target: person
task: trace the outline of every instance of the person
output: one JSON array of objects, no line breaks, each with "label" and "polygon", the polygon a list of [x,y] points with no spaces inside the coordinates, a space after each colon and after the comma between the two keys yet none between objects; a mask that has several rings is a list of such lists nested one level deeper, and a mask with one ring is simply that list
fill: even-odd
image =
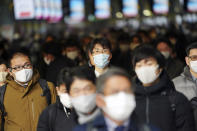
[{"label": "person", "polygon": [[5,60],[1,59],[0,60],[0,87],[5,85],[6,83],[6,78],[8,74],[7,63]]},{"label": "person", "polygon": [[100,114],[100,109],[97,108],[96,103],[96,98],[95,100],[96,94],[96,87],[94,83],[96,78],[93,72],[89,71],[89,69],[87,68],[81,67],[77,67],[72,69],[70,75],[66,76],[71,79],[66,83],[66,85],[68,88],[68,90],[72,105],[78,117],[77,120],[79,124],[83,124],[88,122],[92,120],[98,115]]},{"label": "person", "polygon": [[164,68],[165,66],[165,60],[162,54],[156,49],[149,45],[143,45],[135,48],[134,55],[132,61],[134,69],[136,73],[136,77],[133,78],[133,83],[135,87],[136,103],[136,109],[135,111],[139,121],[143,123],[149,124],[155,126],[163,131],[194,131],[194,120],[190,103],[184,95],[176,91],[175,90],[173,83],[170,79],[166,72]]},{"label": "person", "polygon": [[97,77],[98,77],[102,74],[108,70],[110,63],[110,61],[112,57],[111,49],[111,45],[108,39],[104,38],[96,38],[92,40],[89,46],[88,50],[88,54],[91,65],[95,66],[94,67],[93,70],[96,76]]},{"label": "person", "polygon": [[186,52],[187,56],[185,57],[185,61],[187,65],[184,69],[184,70],[181,74],[181,75],[173,79],[173,80],[176,90],[184,94],[194,107],[194,114],[196,126],[197,126],[197,107],[191,103],[193,103],[192,101],[194,100],[194,103],[197,97],[197,81],[196,83],[197,77],[197,62],[196,64],[197,58],[197,43],[192,43],[186,48]]},{"label": "person", "polygon": [[[3,127],[4,125],[4,130],[9,131],[22,131],[20,130],[29,131],[36,131],[36,128],[39,116],[43,109],[47,107],[49,103],[48,104],[48,99],[43,95],[42,87],[39,82],[40,81],[39,72],[35,69],[34,69],[32,64],[31,63],[30,59],[27,54],[25,54],[22,52],[16,52],[11,55],[11,56],[8,62],[9,75],[7,78],[6,82],[7,84],[3,102],[4,104],[4,117],[5,121]],[[47,81],[47,86],[48,92],[50,95],[50,103],[54,103],[56,100],[56,92],[54,87],[52,83],[48,82]],[[1,113],[3,112],[1,109]],[[1,114],[1,118],[2,120],[2,116]]]},{"label": "person", "polygon": [[120,51],[118,56],[116,57],[118,58],[113,58],[117,61],[116,62],[115,66],[122,68],[129,72],[132,65],[131,61],[132,55],[131,48],[130,50],[130,45],[131,39],[129,34],[124,32],[118,37],[118,41],[117,39],[119,45]]},{"label": "person", "polygon": [[196,70],[197,64],[196,65],[197,57],[197,43],[192,43],[192,44],[188,46],[186,50],[187,56],[185,57],[185,61],[187,65],[184,69],[184,70],[181,75],[173,79],[173,80],[176,90],[182,93],[190,100],[195,97],[197,97],[197,81],[196,83],[197,75],[197,68]]},{"label": "person", "polygon": [[68,59],[77,66],[79,65],[83,65],[85,62],[83,56],[83,52],[84,51],[80,50],[80,43],[77,39],[76,41],[76,37],[72,38],[73,37],[69,38],[63,43],[62,53],[62,57],[63,56],[67,59]]},{"label": "person", "polygon": [[181,61],[176,58],[173,58],[173,49],[172,45],[169,40],[165,39],[166,38],[163,38],[159,39],[155,42],[156,44],[157,51],[158,49],[164,57],[166,61],[165,67],[164,68],[166,69],[168,76],[169,74],[170,79],[172,79],[176,77],[181,74],[182,70],[183,72],[184,65]]},{"label": "person", "polygon": [[97,90],[96,103],[98,107],[102,109],[102,114],[97,117],[92,121],[88,123],[81,125],[76,126],[74,130],[75,131],[85,131],[89,130],[94,131],[92,130],[105,131],[137,131],[137,127],[136,123],[132,120],[134,120],[133,112],[136,106],[135,98],[134,93],[130,79],[130,77],[126,72],[121,69],[117,68],[111,68],[105,73],[100,76],[97,80],[96,84]]},{"label": "person", "polygon": [[62,68],[67,67],[71,67],[76,66],[71,60],[65,57],[61,57],[61,53],[60,46],[59,47],[58,43],[54,42],[49,42],[51,43],[46,43],[46,45],[44,45],[43,52],[43,56],[44,60],[47,65],[43,66],[44,67],[40,69],[45,71],[44,75],[46,79],[47,80],[51,82],[53,82],[54,85],[56,85],[57,77],[58,74]]},{"label": "person", "polygon": [[90,121],[95,118],[99,113],[100,115],[100,110],[96,107],[95,96],[96,87],[95,87],[94,83],[95,79],[95,75],[92,73],[94,72],[86,73],[89,72],[87,68],[80,67],[76,67],[74,68],[67,68],[63,69],[60,73],[60,77],[58,78],[57,85],[59,85],[57,88],[58,95],[60,99],[55,104],[51,105],[44,110],[39,119],[38,128],[37,126],[38,131],[71,131],[76,125],[77,124],[83,124]]},{"label": "person", "polygon": [[56,103],[49,106],[42,112],[39,118],[38,126],[37,127],[37,131],[66,131],[64,130],[70,131],[74,128],[77,123],[77,116],[75,112],[73,111],[71,102],[66,86],[67,80],[68,82],[68,77],[66,77],[70,69],[71,68],[63,68],[58,75],[57,82],[56,91],[57,89],[57,95],[58,95]]}]

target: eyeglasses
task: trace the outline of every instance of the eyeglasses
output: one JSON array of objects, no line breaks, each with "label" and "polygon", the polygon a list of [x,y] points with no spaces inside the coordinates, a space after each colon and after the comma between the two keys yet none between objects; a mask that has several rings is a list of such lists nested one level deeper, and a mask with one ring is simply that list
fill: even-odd
[{"label": "eyeglasses", "polygon": [[97,54],[108,53],[110,52],[109,49],[102,49],[104,50],[95,49],[94,51],[93,49],[93,54]]},{"label": "eyeglasses", "polygon": [[194,56],[187,56],[193,61],[197,61],[197,55],[192,55]]},{"label": "eyeglasses", "polygon": [[26,64],[22,66],[17,66],[9,68],[12,70],[19,71],[23,69],[28,69],[32,68],[32,65],[30,64]]}]

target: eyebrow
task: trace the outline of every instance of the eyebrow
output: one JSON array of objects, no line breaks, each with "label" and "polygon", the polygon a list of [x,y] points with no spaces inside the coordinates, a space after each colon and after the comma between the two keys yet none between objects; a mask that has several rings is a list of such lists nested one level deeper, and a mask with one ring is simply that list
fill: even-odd
[{"label": "eyebrow", "polygon": [[27,62],[22,65],[16,65],[13,67],[19,66],[23,66],[27,64],[31,64],[31,62]]}]

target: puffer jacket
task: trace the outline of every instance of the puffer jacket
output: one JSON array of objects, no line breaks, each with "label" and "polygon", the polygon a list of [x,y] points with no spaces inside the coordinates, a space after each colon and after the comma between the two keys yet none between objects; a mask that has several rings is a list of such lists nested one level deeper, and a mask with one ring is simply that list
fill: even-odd
[{"label": "puffer jacket", "polygon": [[[7,114],[5,117],[5,121],[4,130],[7,131],[36,131],[36,127],[38,122],[39,116],[44,109],[48,106],[46,96],[42,96],[40,95],[44,92],[43,91],[38,81],[40,80],[39,73],[35,70],[31,81],[29,82],[27,87],[24,87],[18,84],[14,81],[12,77],[9,77],[7,81],[7,86],[6,91],[4,97],[4,103],[5,111]],[[50,87],[51,99],[51,103],[55,103],[56,99],[56,91],[52,83],[48,82],[47,82],[49,89]]]},{"label": "puffer jacket", "polygon": [[173,79],[173,80],[176,90],[184,94],[188,99],[189,100],[190,100],[195,97],[197,97],[197,85],[193,79],[188,66],[187,65],[184,69],[183,73],[181,73],[181,75]]},{"label": "puffer jacket", "polygon": [[152,86],[148,87],[144,87],[137,77],[134,80],[135,87],[136,105],[136,109],[135,111],[139,121],[142,123],[146,123],[146,124],[154,126],[158,128],[162,131],[194,131],[194,119],[191,106],[189,102],[186,97],[182,94],[176,91],[175,91],[173,83],[170,79],[165,71],[163,71],[160,75],[160,77],[159,82],[156,83]]}]

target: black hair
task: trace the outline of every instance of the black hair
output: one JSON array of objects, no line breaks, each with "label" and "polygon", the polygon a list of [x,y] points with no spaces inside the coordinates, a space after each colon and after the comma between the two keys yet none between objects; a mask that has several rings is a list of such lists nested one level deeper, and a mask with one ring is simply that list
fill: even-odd
[{"label": "black hair", "polygon": [[64,67],[66,68],[61,69],[57,77],[57,80],[56,85],[59,87],[61,84],[65,84],[66,86],[67,80],[68,80],[66,76],[70,73],[69,72],[70,68],[68,67]]},{"label": "black hair", "polygon": [[187,56],[189,56],[190,50],[193,49],[197,49],[197,42],[193,42],[195,43],[191,43],[188,47],[187,45],[186,52]]},{"label": "black hair", "polygon": [[61,56],[61,48],[60,44],[56,43],[58,42],[52,41],[50,42],[43,43],[45,44],[42,46],[42,51],[45,53],[50,54],[56,57]]},{"label": "black hair", "polygon": [[28,53],[25,52],[27,51],[19,50],[21,51],[16,51],[12,53],[9,54],[8,61],[7,63],[8,67],[11,67],[11,61],[14,57],[19,56],[23,56],[28,57],[28,58],[30,61],[31,63],[31,61],[30,57]]},{"label": "black hair", "polygon": [[89,46],[88,50],[92,53],[93,53],[93,50],[96,44],[98,44],[102,46],[102,47],[110,50],[111,53],[112,50],[110,41],[106,38],[96,38],[92,40]]},{"label": "black hair", "polygon": [[70,92],[70,88],[71,84],[75,81],[73,80],[79,79],[92,81],[90,82],[95,83],[96,76],[95,76],[94,72],[89,69],[90,68],[84,67],[75,67],[71,69],[70,68],[69,72],[65,73],[65,82],[68,93]]},{"label": "black hair", "polygon": [[135,68],[137,62],[142,61],[140,60],[146,59],[152,57],[156,60],[160,68],[163,68],[165,65],[165,59],[163,55],[156,49],[150,45],[141,45],[137,47],[134,51],[133,57],[132,60],[133,67]]},{"label": "black hair", "polygon": [[71,47],[75,47],[79,48],[80,42],[77,38],[71,38],[73,37],[66,39],[67,40],[63,43],[63,47],[66,48]]},{"label": "black hair", "polygon": [[169,47],[172,49],[173,49],[173,46],[169,39],[164,37],[160,37],[162,38],[158,38],[154,43],[154,45],[157,49],[158,44],[160,44],[162,42],[166,43],[168,46]]}]

